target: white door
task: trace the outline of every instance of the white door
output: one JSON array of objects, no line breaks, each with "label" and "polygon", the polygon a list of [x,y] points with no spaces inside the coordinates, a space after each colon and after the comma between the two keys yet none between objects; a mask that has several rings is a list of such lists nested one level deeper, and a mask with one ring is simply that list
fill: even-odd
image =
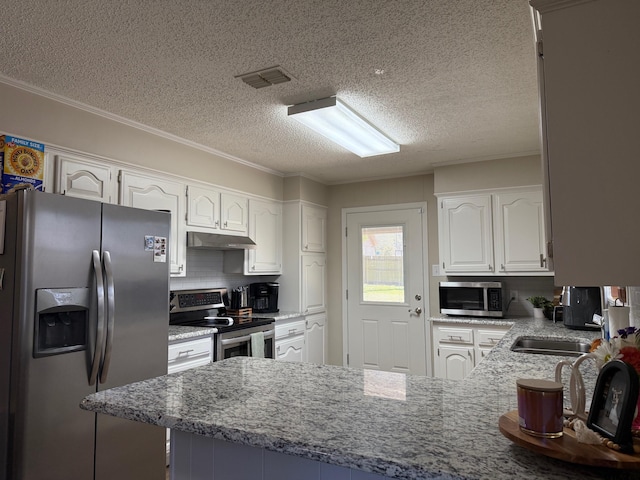
[{"label": "white door", "polygon": [[346,213],[346,274],[347,296],[346,329],[347,362],[349,366],[422,375],[427,375],[427,363],[426,292],[424,278],[426,251],[426,209],[421,207],[409,208],[400,206],[395,209]]}]

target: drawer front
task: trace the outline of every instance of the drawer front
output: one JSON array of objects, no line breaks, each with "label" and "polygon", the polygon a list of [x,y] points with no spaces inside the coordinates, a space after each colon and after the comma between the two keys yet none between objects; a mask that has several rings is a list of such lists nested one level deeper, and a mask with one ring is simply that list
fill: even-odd
[{"label": "drawer front", "polygon": [[168,373],[172,373],[207,364],[213,361],[212,338],[209,336],[186,341],[170,344],[168,348]]},{"label": "drawer front", "polygon": [[302,335],[305,333],[306,323],[304,319],[291,322],[276,324],[275,331],[275,335],[276,339],[289,337],[290,336]]},{"label": "drawer front", "polygon": [[478,345],[484,347],[488,347],[490,348],[498,344],[504,336],[506,332],[499,330],[489,330],[477,329],[477,337]]},{"label": "drawer front", "polygon": [[468,328],[442,327],[436,327],[435,337],[439,343],[473,345],[473,330]]}]

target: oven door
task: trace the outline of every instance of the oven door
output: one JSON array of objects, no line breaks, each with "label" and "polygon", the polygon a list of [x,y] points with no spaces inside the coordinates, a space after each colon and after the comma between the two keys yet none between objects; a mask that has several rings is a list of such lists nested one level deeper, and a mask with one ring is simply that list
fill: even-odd
[{"label": "oven door", "polygon": [[216,361],[238,356],[252,356],[251,347],[251,333],[263,332],[264,340],[264,357],[273,359],[275,350],[274,345],[275,331],[273,327],[267,326],[252,327],[230,332],[220,333],[216,335]]}]

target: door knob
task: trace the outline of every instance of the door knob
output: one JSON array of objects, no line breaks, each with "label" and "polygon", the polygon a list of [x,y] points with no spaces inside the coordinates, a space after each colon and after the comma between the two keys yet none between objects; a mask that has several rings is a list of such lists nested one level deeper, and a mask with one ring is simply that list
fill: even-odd
[{"label": "door knob", "polygon": [[[416,307],[414,311],[413,309],[413,313],[414,313],[419,316],[422,312],[422,308],[420,307]],[[412,311],[411,309],[407,310],[411,313]]]}]

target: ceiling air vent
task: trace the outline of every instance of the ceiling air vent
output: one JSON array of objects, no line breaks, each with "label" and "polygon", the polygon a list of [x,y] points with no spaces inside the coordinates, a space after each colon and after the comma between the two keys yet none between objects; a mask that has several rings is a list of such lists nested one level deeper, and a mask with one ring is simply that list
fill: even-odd
[{"label": "ceiling air vent", "polygon": [[235,78],[240,78],[245,83],[252,87],[257,89],[273,85],[290,81],[293,77],[278,66],[277,66],[257,71],[235,76]]}]

